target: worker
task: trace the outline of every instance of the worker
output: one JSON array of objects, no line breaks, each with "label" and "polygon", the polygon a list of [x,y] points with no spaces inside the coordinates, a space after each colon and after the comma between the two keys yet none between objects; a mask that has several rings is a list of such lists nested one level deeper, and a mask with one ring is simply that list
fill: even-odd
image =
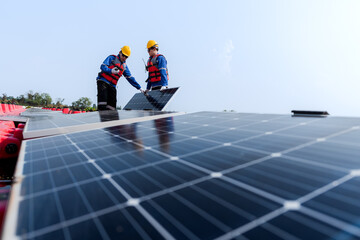
[{"label": "worker", "polygon": [[153,40],[149,40],[147,44],[147,49],[149,54],[149,58],[147,64],[146,69],[149,73],[149,76],[147,80],[147,87],[145,91],[145,94],[151,90],[155,90],[160,89],[160,91],[164,90],[164,89],[168,88],[168,81],[169,79],[167,65],[167,61],[163,55],[159,54],[158,53],[159,49],[158,44],[157,42]]},{"label": "worker", "polygon": [[117,95],[116,86],[120,77],[123,75],[132,86],[144,93],[144,92],[133,76],[132,77],[128,67],[126,63],[126,59],[130,56],[131,50],[129,46],[123,46],[120,51],[118,55],[111,55],[106,58],[100,68],[101,72],[98,74],[97,81],[97,87],[98,93],[97,97],[98,101],[98,110],[116,110]]}]

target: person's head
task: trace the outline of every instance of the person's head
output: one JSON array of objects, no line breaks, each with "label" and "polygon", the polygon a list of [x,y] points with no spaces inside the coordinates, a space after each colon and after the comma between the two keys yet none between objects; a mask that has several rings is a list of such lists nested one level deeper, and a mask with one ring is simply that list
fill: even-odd
[{"label": "person's head", "polygon": [[128,57],[130,56],[131,52],[131,50],[129,46],[123,46],[121,49],[120,53],[119,51],[120,60],[123,62],[125,62]]},{"label": "person's head", "polygon": [[159,49],[158,44],[157,42],[153,40],[149,40],[147,44],[147,48],[148,52],[151,57],[155,56],[158,52]]}]

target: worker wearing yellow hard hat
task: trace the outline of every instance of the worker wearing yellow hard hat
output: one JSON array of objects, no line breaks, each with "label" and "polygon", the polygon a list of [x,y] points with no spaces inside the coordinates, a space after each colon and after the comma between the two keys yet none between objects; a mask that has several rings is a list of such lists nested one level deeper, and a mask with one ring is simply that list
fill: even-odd
[{"label": "worker wearing yellow hard hat", "polygon": [[100,67],[101,71],[98,75],[97,80],[97,87],[98,93],[97,97],[98,101],[98,110],[116,110],[117,95],[116,86],[120,77],[123,75],[131,85],[142,92],[144,92],[133,76],[132,76],[128,67],[126,63],[126,59],[131,56],[131,50],[129,46],[123,46],[120,51],[118,55],[111,55],[106,58]]},{"label": "worker wearing yellow hard hat", "polygon": [[147,49],[149,54],[149,58],[147,62],[146,69],[149,73],[147,81],[147,87],[145,91],[145,93],[146,93],[151,90],[158,90],[162,91],[168,87],[168,82],[169,78],[166,58],[163,55],[158,53],[159,49],[159,46],[157,42],[153,40],[149,40],[147,44]]}]

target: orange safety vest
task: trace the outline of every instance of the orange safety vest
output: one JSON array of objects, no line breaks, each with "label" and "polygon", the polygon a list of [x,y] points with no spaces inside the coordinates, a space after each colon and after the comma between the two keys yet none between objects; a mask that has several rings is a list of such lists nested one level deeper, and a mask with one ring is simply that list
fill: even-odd
[{"label": "orange safety vest", "polygon": [[117,74],[111,74],[103,72],[103,71],[99,73],[99,77],[100,76],[107,80],[113,84],[116,85],[119,79],[123,74],[126,68],[126,63],[121,63],[121,62],[118,56],[112,55],[116,57],[115,58],[108,67],[110,69],[116,68],[115,67],[119,69],[119,73]]},{"label": "orange safety vest", "polygon": [[[158,66],[157,57],[160,56],[164,56],[160,54],[158,54],[148,60],[146,69],[149,71],[149,78],[150,82],[157,82],[161,80],[161,74],[159,68],[158,70]],[[168,70],[166,67],[167,80],[169,80]]]}]

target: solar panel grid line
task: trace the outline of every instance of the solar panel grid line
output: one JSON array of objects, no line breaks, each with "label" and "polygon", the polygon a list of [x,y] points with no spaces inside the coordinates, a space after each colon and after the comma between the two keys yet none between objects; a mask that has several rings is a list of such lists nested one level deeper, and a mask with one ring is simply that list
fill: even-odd
[{"label": "solar panel grid line", "polygon": [[[153,227],[159,231],[165,239],[174,239],[168,231],[162,226],[144,210],[141,206],[137,205],[133,207],[135,207],[149,222]],[[125,197],[128,201],[132,199],[132,197],[117,183],[111,178],[108,178],[109,182]],[[106,173],[99,165],[94,162],[91,162],[104,176]],[[77,143],[72,142],[70,138],[67,135],[68,140],[70,141],[78,148],[76,144]],[[91,160],[89,156],[86,155],[86,153],[82,152],[89,160]],[[79,150],[81,150],[80,147]]]},{"label": "solar panel grid line", "polygon": [[[62,207],[60,203],[59,197],[57,193],[59,192],[54,190],[53,188],[51,192],[55,195],[55,197],[56,203],[61,222],[63,222],[65,221],[65,217],[63,213]],[[70,176],[73,180],[78,192],[79,193],[85,205],[89,212],[92,212],[91,206],[90,206],[85,197],[84,194],[78,186],[79,186],[76,182],[73,175],[72,174],[70,170]],[[102,235],[103,239],[109,239],[100,222],[96,219],[94,219],[95,224],[98,228],[101,235]],[[70,234],[68,229],[63,227],[63,231],[65,236],[67,239],[71,239]],[[52,183],[53,187],[57,187],[56,186],[54,182],[53,176],[50,174],[50,180]],[[46,161],[46,164],[48,164],[48,161]],[[66,166],[65,164],[66,168],[69,168]],[[50,168],[50,166],[47,167]],[[25,234],[24,238],[26,236]]]},{"label": "solar panel grid line", "polygon": [[292,240],[301,240],[301,239],[289,233],[288,233],[281,229],[267,222],[267,223],[262,224],[262,227],[267,230],[271,232],[275,235],[281,239]]},{"label": "solar panel grid line", "polygon": [[[353,131],[353,129],[351,128],[344,130],[327,136],[323,138],[326,139],[330,139],[337,136],[347,133],[351,131]],[[301,145],[299,146],[298,147],[298,148],[289,149],[285,151],[283,151],[283,154],[288,153],[288,152],[296,150],[305,147]],[[315,140],[307,144],[303,144],[307,146],[315,143],[320,142],[317,140]]]},{"label": "solar panel grid line", "polygon": [[231,230],[231,228],[205,211],[201,209],[189,201],[179,195],[175,193],[170,194],[190,209],[192,210],[200,216],[205,219],[213,225],[218,227],[219,228],[223,231],[226,232]]},{"label": "solar panel grid line", "polygon": [[[257,121],[250,123],[240,126],[240,128],[256,125],[264,123],[260,120],[258,121]],[[223,124],[226,123],[235,121],[233,119],[229,120],[230,119],[224,119],[224,121],[220,121],[219,124]],[[208,124],[197,124],[195,120],[195,122],[188,123],[191,124],[198,125],[195,127],[207,125]],[[283,118],[283,116],[279,117],[277,117],[269,119],[268,121],[277,120],[275,119]],[[242,118],[238,120],[246,120],[246,117]],[[219,126],[220,128],[222,127],[220,126]]]},{"label": "solar panel grid line", "polygon": [[125,216],[129,220],[131,224],[139,234],[141,237],[141,239],[151,239],[151,237],[142,229],[140,225],[131,215],[132,214],[130,214],[125,210],[122,211],[122,212]]},{"label": "solar panel grid line", "polygon": [[[85,156],[94,167],[99,170],[102,175],[105,176],[107,173],[94,161],[90,161],[92,160],[84,151],[80,152]],[[111,182],[121,194],[125,196],[128,200],[131,199],[131,196],[123,189],[117,184],[114,185],[114,182]],[[66,137],[72,144],[78,148],[78,150],[82,150],[77,146],[77,144],[72,141],[67,135]],[[110,179],[109,181],[111,181]]]},{"label": "solar panel grid line", "polygon": [[300,210],[303,213],[320,221],[328,224],[331,225],[336,228],[345,230],[346,231],[358,237],[360,237],[360,228],[353,225],[351,225],[338,219],[336,219],[332,217],[321,213],[317,211],[311,209],[307,207],[302,206]]},{"label": "solar panel grid line", "polygon": [[346,172],[350,171],[348,169],[336,166],[329,164],[317,162],[308,160],[301,158],[296,157],[287,155],[282,155],[282,157],[287,159],[299,162],[310,164],[312,165],[321,167],[326,168],[330,170],[333,170]]},{"label": "solar panel grid line", "polygon": [[[262,133],[264,134],[261,134],[254,136],[239,140],[238,141],[230,142],[231,144],[235,144],[237,143],[246,141],[252,139],[262,136],[266,135],[266,133]],[[197,138],[203,139],[203,140],[219,144],[221,143],[217,141],[204,138],[207,135],[213,134],[214,133],[209,133],[211,134],[208,134],[197,136]],[[297,126],[292,126],[294,127],[287,127],[283,129],[280,129],[282,130],[292,128]],[[257,151],[261,152],[258,150],[250,148],[247,148],[247,149],[255,151]],[[188,136],[190,135],[182,134],[181,132],[177,134]],[[220,133],[225,131],[227,130],[222,130],[218,132],[216,133]],[[238,146],[233,146],[236,147],[240,147]],[[273,131],[276,132],[278,132],[277,131]],[[246,148],[244,147],[243,147],[244,149]],[[262,153],[266,153],[264,152],[262,152]]]},{"label": "solar panel grid line", "polygon": [[69,139],[70,141],[72,140],[70,139]]},{"label": "solar panel grid line", "polygon": [[[61,223],[62,222],[66,219],[65,218],[64,213],[60,202],[59,197],[57,192],[54,192],[56,206],[58,215],[59,215]],[[63,231],[65,235],[66,239],[71,239],[70,236],[70,234],[67,228],[64,228]],[[52,186],[55,186],[54,182],[53,177],[54,176],[50,175],[50,179]],[[46,164],[48,164],[47,161]],[[32,229],[31,229],[32,231],[34,230]],[[24,238],[26,236],[25,234]],[[32,183],[31,185],[33,185]]]},{"label": "solar panel grid line", "polygon": [[[202,171],[208,174],[210,174],[213,172],[209,170],[201,167],[202,166],[198,166],[185,161],[182,162],[186,165],[188,165],[194,168],[195,169]],[[149,149],[152,151],[159,154],[164,156],[168,158],[170,160],[165,160],[168,161],[174,161],[170,159],[173,157],[174,157],[174,156],[164,153],[155,149]],[[134,143],[142,146],[144,145],[136,143]],[[181,159],[177,160],[177,161],[181,161],[179,160]],[[120,135],[119,137],[121,138]],[[144,147],[146,147],[145,145]],[[175,157],[177,157],[176,155]]]},{"label": "solar panel grid line", "polygon": [[[18,199],[21,201],[34,198],[45,195],[51,193],[58,192],[64,190],[69,189],[75,186],[74,184],[69,184],[57,187],[56,187],[38,192],[29,194],[25,196],[22,196]],[[76,184],[81,185],[95,182],[102,179],[104,177],[98,177],[90,179],[80,181]]]},{"label": "solar panel grid line", "polygon": [[[251,219],[249,218],[254,218],[255,216],[251,214],[246,212],[237,206],[231,203],[225,201],[221,198],[207,191],[200,188],[201,187],[193,186],[191,187],[201,194],[214,201],[218,203],[228,209],[232,211],[238,213],[236,214],[241,215],[246,218]],[[248,196],[243,196],[246,197]]]},{"label": "solar panel grid line", "polygon": [[[280,192],[276,187],[276,182],[279,185],[287,185],[292,186],[297,188],[297,192],[302,191],[306,195],[317,191],[323,187],[327,179],[322,179],[319,181],[314,180],[314,184],[312,185],[303,183],[298,179],[303,179],[303,181],[313,179],[309,177],[306,178],[302,175],[298,175],[298,177],[291,176],[292,179],[288,178],[279,177],[284,175],[279,172],[275,172],[272,174],[265,174],[265,170],[261,171],[257,171],[253,168],[250,168],[246,171],[252,173],[252,175],[262,176],[262,179],[271,179],[270,183],[265,183],[262,187],[265,191],[270,192],[274,192],[273,190],[278,190],[274,193],[277,195],[281,195],[284,194]],[[255,181],[251,184],[250,178],[246,177],[242,177],[243,180],[256,187],[260,183]],[[292,194],[291,199],[296,199],[302,195],[302,193],[300,196]],[[335,183],[343,178],[337,178],[331,183]],[[283,193],[287,193],[290,191],[286,191]],[[242,179],[236,179],[240,181]],[[286,174],[291,174],[290,172]],[[288,193],[284,195],[289,195]],[[286,197],[289,198],[291,197]]]},{"label": "solar panel grid line", "polygon": [[261,196],[278,203],[280,204],[284,204],[287,200],[283,198],[272,194],[267,192],[260,189],[247,184],[236,180],[226,176],[222,176],[221,179],[227,182],[239,187],[243,189],[245,189],[257,195]]},{"label": "solar panel grid line", "polygon": [[124,203],[96,211],[77,217],[45,227],[41,229],[36,230],[25,235],[22,237],[33,238],[38,237],[43,235],[57,230],[61,230],[63,228],[67,228],[71,226],[94,218],[94,216],[97,217],[113,212],[119,209],[125,208],[128,204]]},{"label": "solar panel grid line", "polygon": [[186,182],[175,186],[158,191],[141,197],[138,199],[142,202],[170,193],[175,191],[180,190],[187,187],[192,186],[194,185],[208,180],[212,178],[209,176],[205,176],[200,178]]},{"label": "solar panel grid line", "polygon": [[315,190],[315,191],[308,193],[308,194],[301,197],[296,200],[297,202],[301,203],[301,204],[306,202],[336,187],[340,184],[344,183],[352,179],[354,177],[350,174],[348,174],[341,178],[333,181],[326,185],[322,187]]},{"label": "solar panel grid line", "polygon": [[245,168],[249,167],[268,160],[274,158],[271,156],[266,156],[261,158],[242,164],[240,164],[237,166],[223,170],[221,172],[223,175],[229,173]]},{"label": "solar panel grid line", "polygon": [[[327,141],[338,144],[344,144],[349,145],[355,147],[359,147],[360,143],[358,142],[347,142],[339,140],[333,139],[331,139]],[[334,138],[338,137],[339,136],[335,136]]]},{"label": "solar panel grid line", "polygon": [[[238,140],[240,141],[231,142],[232,146],[236,148],[244,149],[254,151],[261,153],[269,154],[268,152],[259,150],[257,149],[247,147],[234,145],[235,144],[241,142],[248,141],[248,140],[257,138],[266,135],[264,134],[260,134],[255,136],[244,139]],[[290,148],[278,153],[282,155],[299,149],[312,145],[318,142],[317,140],[314,140],[307,143],[302,144],[292,148]],[[211,140],[201,137],[198,138],[203,140],[221,144],[222,143],[216,142],[218,141]],[[210,149],[204,149],[204,150],[197,152],[195,152],[196,155],[196,153],[205,152],[209,150]],[[327,168],[334,168],[334,166],[325,164],[322,165],[327,166],[329,167]],[[333,137],[334,134],[332,134],[325,138],[328,138]],[[181,157],[185,157],[189,155],[192,155],[193,153],[189,153],[188,155],[184,155]],[[336,136],[345,132],[347,132],[347,130],[345,131],[335,135]],[[284,155],[289,158],[293,158],[295,157],[291,157]],[[318,165],[321,163],[315,163],[317,162],[313,163]],[[217,148],[220,146],[216,146],[213,148]],[[242,168],[240,164],[238,167],[241,168]],[[314,162],[310,162],[308,163],[312,163]]]},{"label": "solar panel grid line", "polygon": [[[24,200],[30,198],[37,197],[45,194],[63,190],[70,188],[74,186],[74,184],[70,184],[62,186],[51,188],[53,189],[45,190],[40,192],[29,194],[26,196],[20,198],[20,200]],[[111,175],[117,175],[126,173],[135,170],[140,170],[147,167],[152,166],[166,162],[172,161],[174,160],[169,159],[165,159],[162,161],[158,161],[160,162],[146,164],[141,166],[130,169],[122,170],[112,173]],[[100,177],[96,177],[76,182],[80,185],[89,183],[97,181],[104,178],[102,177],[104,176],[98,176]],[[83,165],[83,163],[80,163],[75,165],[75,166],[79,165]],[[63,169],[63,168],[53,169],[54,171],[56,170]],[[26,175],[26,177],[32,176],[30,175]]]},{"label": "solar panel grid line", "polygon": [[[76,181],[76,180],[71,171],[68,171],[70,175],[70,176],[75,184],[77,192],[79,193],[88,211],[91,213],[94,211],[91,206],[86,197],[84,193],[79,186],[79,185]],[[103,239],[110,239],[105,230],[101,222],[95,217],[97,215],[93,214],[92,213],[93,219],[98,230]],[[66,230],[67,230],[66,236],[68,236],[70,240],[71,238],[67,228],[63,228]],[[56,186],[53,182],[53,186],[55,187]],[[66,169],[68,169],[68,166],[64,165],[66,166]],[[105,188],[103,187],[103,189],[107,189]],[[101,184],[101,183],[102,182],[98,183]],[[56,195],[56,190],[55,193]],[[63,219],[62,222],[64,221]]]},{"label": "solar panel grid line", "polygon": [[179,221],[170,214],[163,209],[157,204],[152,202],[149,203],[162,215],[166,217],[168,221],[179,229],[184,235],[188,237],[188,239],[200,239],[195,235],[189,230]]},{"label": "solar panel grid line", "polygon": [[175,240],[175,238],[152,216],[151,216],[142,206],[138,205],[134,207],[143,215],[145,219],[147,219],[150,224],[165,238],[163,239]]},{"label": "solar panel grid line", "polygon": [[[296,166],[295,162],[287,162],[286,161],[287,165],[283,165],[266,162],[264,165],[266,166],[267,170],[273,170],[273,172],[278,172],[282,171],[283,172],[287,172],[294,176],[299,176],[303,177],[310,178],[315,181],[319,181],[323,179],[323,177],[321,176],[313,176],[309,171],[313,169],[313,166],[300,165]],[[325,173],[325,171],[322,171],[318,169],[316,169],[318,173],[319,172]],[[290,168],[295,166],[298,167],[296,170]],[[293,180],[287,179],[291,182]],[[265,172],[264,174],[269,174]]]},{"label": "solar panel grid line", "polygon": [[[193,165],[192,167],[196,166],[197,165]],[[151,149],[151,150],[156,151],[156,150]],[[187,164],[187,162],[184,163]],[[211,171],[207,172],[208,173]],[[203,169],[202,168],[202,170],[203,170]],[[272,200],[273,200],[273,199],[272,198]]]},{"label": "solar panel grid line", "polygon": [[[186,162],[182,162],[186,164],[188,163]],[[192,165],[192,167],[195,166],[197,165]]]},{"label": "solar panel grid line", "polygon": [[281,207],[281,208],[275,210],[259,218],[248,223],[223,235],[219,237],[215,238],[215,240],[228,240],[238,236],[262,224],[271,220],[287,211],[285,208]]}]

